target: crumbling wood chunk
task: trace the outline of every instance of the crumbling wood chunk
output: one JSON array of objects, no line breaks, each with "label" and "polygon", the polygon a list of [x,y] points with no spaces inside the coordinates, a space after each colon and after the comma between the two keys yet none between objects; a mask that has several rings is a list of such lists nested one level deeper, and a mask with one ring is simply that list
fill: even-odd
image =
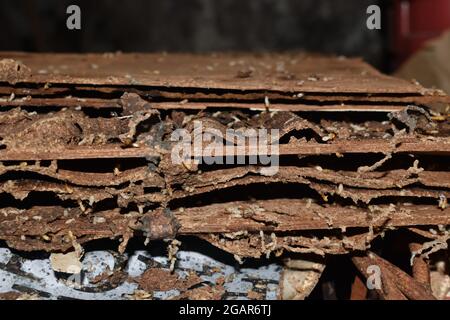
[{"label": "crumbling wood chunk", "polygon": [[188,290],[193,287],[202,283],[204,281],[195,274],[190,274],[184,279],[180,278],[177,274],[173,273],[168,270],[160,268],[150,268],[143,273],[137,280],[138,282],[139,288],[148,292],[161,291],[178,290],[181,292]]},{"label": "crumbling wood chunk", "polygon": [[170,210],[167,207],[166,209],[153,211],[146,214],[138,220],[138,223],[131,228],[142,231],[145,237],[149,240],[162,239],[166,239],[175,238],[180,227],[180,225],[176,218]]}]

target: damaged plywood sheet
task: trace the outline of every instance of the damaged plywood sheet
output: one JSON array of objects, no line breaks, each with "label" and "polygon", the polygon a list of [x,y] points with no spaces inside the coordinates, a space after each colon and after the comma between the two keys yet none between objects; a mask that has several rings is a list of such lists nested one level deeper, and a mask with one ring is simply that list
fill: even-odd
[{"label": "damaged plywood sheet", "polygon": [[[0,54],[2,75],[0,81],[16,83],[41,83],[102,85],[124,85],[157,87],[202,88],[229,90],[263,90],[287,92],[294,92],[298,87],[299,82],[303,81],[302,90],[307,92],[384,93],[417,93],[421,88],[417,85],[383,75],[360,60],[337,57],[332,59],[302,54],[228,55],[221,54],[201,55],[177,54],[124,54],[120,53],[108,54],[34,54],[14,52],[4,52]],[[327,81],[319,81],[325,77]]]},{"label": "damaged plywood sheet", "polygon": [[[53,107],[118,108],[122,92],[132,92],[159,104],[158,108],[195,110],[214,107],[261,109],[265,98],[274,103],[273,110],[298,111],[313,111],[310,105],[315,103],[317,110],[330,111],[346,110],[363,111],[392,111],[400,104],[414,104],[431,106],[442,109],[448,105],[449,99],[441,91],[425,89],[418,84],[386,76],[359,60],[340,57],[328,58],[303,54],[228,55],[224,54],[198,55],[178,54],[93,54],[87,55],[65,54],[29,54],[13,52],[0,54],[2,69],[0,91],[0,106],[8,105],[42,107]],[[292,102],[280,105],[275,102]],[[14,83],[13,88],[7,83]]]}]

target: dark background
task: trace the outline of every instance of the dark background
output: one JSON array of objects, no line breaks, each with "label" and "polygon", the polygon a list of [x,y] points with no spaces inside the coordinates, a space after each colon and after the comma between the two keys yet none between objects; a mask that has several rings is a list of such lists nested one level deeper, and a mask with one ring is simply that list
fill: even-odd
[{"label": "dark background", "polygon": [[[381,31],[366,29],[366,8],[371,4],[380,4],[385,15],[387,2],[374,0],[132,0],[124,1],[102,0],[79,1],[53,0],[1,0],[0,5],[0,27],[1,33],[0,50],[49,51],[63,52],[136,51],[171,51],[196,52],[225,51],[273,51],[304,50],[353,56],[360,56],[382,70],[390,69],[387,63],[389,55],[386,36],[390,20],[383,17]],[[66,7],[71,4],[78,4],[81,8],[82,29],[69,31],[66,27]]]}]

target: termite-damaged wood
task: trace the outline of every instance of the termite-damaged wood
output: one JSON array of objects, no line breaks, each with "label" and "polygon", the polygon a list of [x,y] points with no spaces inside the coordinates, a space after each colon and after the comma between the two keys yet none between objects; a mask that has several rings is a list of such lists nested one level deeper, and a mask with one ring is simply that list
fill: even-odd
[{"label": "termite-damaged wood", "polygon": [[70,170],[58,168],[57,162],[53,160],[47,167],[40,162],[36,162],[28,164],[27,162],[21,162],[17,164],[7,165],[0,165],[0,176],[22,173],[26,174],[30,174],[34,177],[34,181],[46,180],[51,179],[58,181],[65,186],[68,184],[68,191],[72,193],[71,185],[81,186],[104,187],[120,186],[126,183],[133,183],[141,181],[146,181],[142,186],[149,187],[157,187],[161,188],[165,186],[164,179],[158,173],[145,167],[138,167],[122,171],[118,168],[113,172],[89,172],[74,170]]},{"label": "termite-damaged wood", "polygon": [[147,240],[166,239],[175,238],[178,232],[180,225],[177,219],[171,211],[167,208],[163,210],[156,210],[148,213],[139,219],[136,225],[132,226],[132,229],[142,231]]},{"label": "termite-damaged wood", "polygon": [[[14,100],[10,99],[10,95],[0,98],[0,106],[11,107],[44,107],[69,108],[122,109],[121,103],[121,99],[78,98],[73,97],[59,98],[34,98],[30,96],[20,97],[16,96]],[[335,112],[391,112],[400,111],[407,106],[380,104],[364,103],[356,104],[329,104],[319,107],[313,105],[294,103],[289,104],[287,103],[281,104],[271,103],[269,111],[282,111]],[[246,109],[264,111],[266,108],[263,102],[257,103],[235,103],[234,102],[189,102],[185,103],[175,102],[159,102],[152,104],[152,108],[163,110],[178,110],[176,109],[189,110],[222,109]]]},{"label": "termite-damaged wood", "polygon": [[[288,166],[280,166],[278,172],[271,177],[263,176],[260,174],[261,167],[255,166],[243,166],[233,168],[210,171],[190,176],[186,178],[180,177],[171,181],[175,184],[183,184],[190,187],[198,188],[212,186],[219,188],[221,184],[228,185],[229,182],[246,178],[250,179],[252,178],[259,182],[283,181],[292,182],[308,183],[307,179],[311,179],[310,183],[314,181],[321,181],[337,185],[341,184],[344,186],[372,189],[387,189],[396,188],[401,189],[413,184],[418,183],[428,187],[439,187],[450,188],[450,172],[444,171],[427,171],[413,172],[410,170],[398,169],[394,170],[370,172],[338,171],[325,168]],[[261,176],[264,180],[257,180]]]},{"label": "termite-damaged wood", "polygon": [[[87,55],[67,54],[36,54],[4,52],[0,56],[2,63],[3,69],[11,72],[3,72],[0,81],[41,84],[50,83],[60,84],[117,85],[194,88],[206,88],[228,90],[265,90],[294,92],[298,90],[305,92],[385,93],[394,94],[415,93],[420,92],[420,86],[406,81],[383,75],[358,59],[327,58],[302,54],[286,54],[242,55],[236,56],[223,54],[203,55],[173,54],[91,54]],[[236,76],[240,70],[251,65],[254,70],[251,77],[241,78]],[[18,61],[27,67],[26,72],[17,72]]]},{"label": "termite-damaged wood", "polygon": [[[269,150],[269,154],[288,155],[326,155],[363,153],[410,153],[440,155],[450,155],[450,142],[446,139],[441,139],[437,138],[431,141],[415,142],[406,140],[403,142],[398,142],[399,147],[393,147],[391,143],[380,140],[366,141],[339,141],[330,144],[310,143],[303,144],[299,143],[282,145],[279,145],[279,151]],[[119,145],[115,146],[96,147],[88,146],[79,146],[71,148],[56,149],[50,150],[41,148],[24,150],[13,150],[0,151],[0,161],[19,160],[50,160],[73,159],[124,158],[135,158],[158,157],[162,154],[151,147],[144,146],[138,147],[123,148]],[[215,156],[222,157],[229,153],[238,156],[258,155],[258,149],[248,147],[243,150],[234,147],[224,146],[222,150],[214,154]],[[202,155],[201,150],[193,149],[194,154]]]},{"label": "termite-damaged wood", "polygon": [[180,232],[185,233],[196,234],[201,230],[205,233],[217,233],[246,231],[257,232],[261,230],[269,232],[276,231],[314,230],[323,229],[339,229],[349,227],[395,227],[412,225],[423,225],[436,224],[450,224],[449,209],[442,210],[432,206],[407,206],[403,207],[383,206],[377,206],[364,210],[359,208],[343,207],[330,205],[324,206],[300,200],[283,199],[249,202],[236,202],[221,204],[214,204],[203,207],[184,208],[174,212],[181,225]]},{"label": "termite-damaged wood", "polygon": [[383,231],[388,228],[415,225],[443,225],[450,224],[449,209],[443,210],[430,206],[405,206],[401,207],[379,206],[364,210],[356,208],[333,206],[323,206],[298,200],[284,199],[216,204],[202,207],[184,208],[172,212],[167,209],[159,209],[145,213],[133,212],[122,214],[118,210],[86,213],[83,208],[43,207],[34,207],[30,209],[0,208],[0,233],[4,239],[10,242],[24,238],[31,244],[44,248],[51,243],[48,247],[68,248],[72,245],[63,240],[69,230],[82,242],[92,238],[121,238],[127,234],[142,234],[150,240],[172,238],[177,235],[236,234],[237,238],[248,233],[259,234],[259,232],[275,232],[275,236],[280,233],[304,230],[344,230],[348,228],[375,228]]},{"label": "termite-damaged wood", "polygon": [[[359,60],[298,54],[231,55],[101,54],[88,55],[0,53],[0,240],[19,250],[65,251],[96,239],[118,240],[119,250],[123,252],[129,239],[137,237],[150,241],[188,235],[200,238],[231,254],[240,262],[247,257],[259,258],[289,254],[351,254],[360,273],[367,277],[367,267],[375,263],[381,266],[383,286],[377,292],[384,299],[430,299],[425,257],[446,245],[448,239],[450,183],[450,146],[449,97],[438,90],[425,89],[418,84],[383,75]],[[203,159],[206,138],[199,145],[191,144],[191,158],[176,165],[170,156],[176,143],[171,136],[182,128],[191,139],[218,132],[224,136],[223,145],[215,149],[215,157],[260,155],[260,149],[253,147],[238,148],[226,135],[228,130],[277,129],[280,136],[270,135],[269,140],[277,148],[269,148],[268,154],[278,156],[277,171],[268,175],[261,163],[206,164],[189,161]],[[408,229],[430,240],[413,251],[413,278],[386,261],[368,252],[373,240],[397,229]],[[180,297],[222,297],[223,287],[206,286],[180,293]],[[163,283],[149,272],[139,283],[142,289],[159,288]],[[178,286],[182,290],[189,282],[170,276],[166,289]],[[198,123],[202,124],[201,130],[195,130]]]}]

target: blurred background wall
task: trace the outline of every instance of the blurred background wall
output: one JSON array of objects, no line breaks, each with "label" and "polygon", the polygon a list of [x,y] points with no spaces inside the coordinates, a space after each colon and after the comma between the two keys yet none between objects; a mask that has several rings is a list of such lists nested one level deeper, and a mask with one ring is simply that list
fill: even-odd
[{"label": "blurred background wall", "polygon": [[[95,52],[102,51],[183,51],[198,52],[221,51],[269,51],[304,50],[362,57],[380,69],[386,69],[388,54],[386,43],[387,21],[383,18],[381,31],[366,29],[366,8],[371,4],[384,5],[388,1],[366,0],[132,0],[124,1],[102,0],[78,1],[72,0],[1,0],[0,5],[0,50],[53,51]],[[82,12],[82,29],[78,31],[69,31],[66,27],[66,7],[71,4],[80,5]]]}]

